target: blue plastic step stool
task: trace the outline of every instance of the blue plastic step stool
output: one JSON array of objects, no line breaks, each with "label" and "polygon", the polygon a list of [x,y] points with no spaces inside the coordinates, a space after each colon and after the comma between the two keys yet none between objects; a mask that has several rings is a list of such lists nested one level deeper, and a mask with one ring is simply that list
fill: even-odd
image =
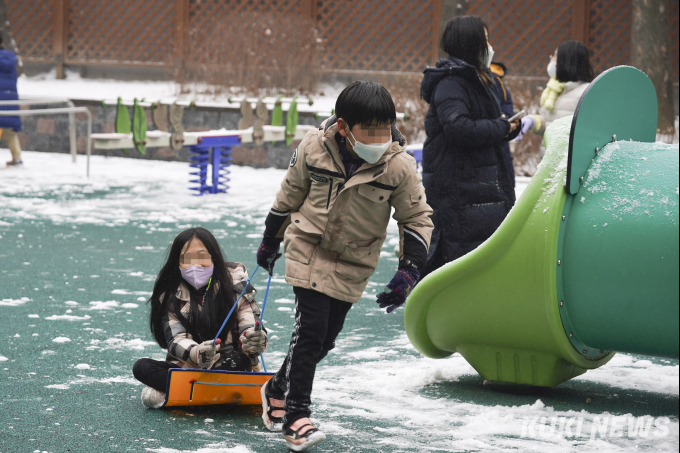
[{"label": "blue plastic step stool", "polygon": [[[227,182],[229,181],[228,176],[230,172],[227,168],[231,165],[231,157],[232,147],[241,144],[239,136],[215,136],[213,137],[199,137],[197,144],[189,147],[191,155],[189,157],[190,167],[197,169],[189,174],[197,178],[195,179],[190,179],[190,183],[198,183],[198,187],[190,187],[190,190],[196,191],[195,196],[199,196],[206,194],[226,193],[228,188]],[[211,185],[208,185],[207,180],[209,171],[208,167],[210,164]]]}]

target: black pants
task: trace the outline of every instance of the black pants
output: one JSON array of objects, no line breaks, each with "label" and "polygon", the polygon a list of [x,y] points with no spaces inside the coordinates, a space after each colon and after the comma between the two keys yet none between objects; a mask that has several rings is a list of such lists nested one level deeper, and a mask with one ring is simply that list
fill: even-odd
[{"label": "black pants", "polygon": [[[162,392],[166,392],[168,371],[172,368],[177,368],[176,366],[164,361],[159,361],[147,358],[141,358],[134,363],[133,368],[133,374],[136,379],[144,384]],[[211,368],[215,370],[236,371],[252,371],[250,358],[244,353],[240,351],[235,351],[219,367]]]},{"label": "black pants", "polygon": [[335,299],[316,291],[295,287],[296,303],[295,329],[292,336],[287,357],[272,381],[271,388],[275,398],[285,400],[284,429],[299,419],[311,416],[311,395],[316,366],[335,345],[335,340],[342,329],[346,315],[354,304]]}]

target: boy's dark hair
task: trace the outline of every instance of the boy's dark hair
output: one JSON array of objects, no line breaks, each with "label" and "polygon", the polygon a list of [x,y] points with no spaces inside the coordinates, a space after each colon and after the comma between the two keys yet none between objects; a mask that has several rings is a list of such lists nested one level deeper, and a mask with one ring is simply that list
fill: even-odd
[{"label": "boy's dark hair", "polygon": [[474,67],[485,82],[490,83],[491,81],[486,64],[486,60],[488,53],[487,39],[485,31],[488,31],[488,28],[483,20],[477,16],[473,15],[455,17],[449,21],[442,35],[440,42],[440,48],[449,55],[462,60]]},{"label": "boy's dark hair", "polygon": [[3,42],[2,34],[0,34],[0,46],[2,46]]},{"label": "boy's dark hair", "polygon": [[376,82],[368,81],[356,81],[347,86],[340,94],[337,99],[335,106],[335,114],[337,118],[342,118],[347,124],[350,129],[357,124],[361,124],[365,126],[370,126],[378,124],[392,124],[396,122],[396,111],[394,103],[389,93],[383,86]]},{"label": "boy's dark hair", "polygon": [[584,44],[578,41],[569,40],[559,45],[557,51],[557,65],[556,78],[561,82],[592,82],[594,75],[593,69],[590,62],[588,49]]}]

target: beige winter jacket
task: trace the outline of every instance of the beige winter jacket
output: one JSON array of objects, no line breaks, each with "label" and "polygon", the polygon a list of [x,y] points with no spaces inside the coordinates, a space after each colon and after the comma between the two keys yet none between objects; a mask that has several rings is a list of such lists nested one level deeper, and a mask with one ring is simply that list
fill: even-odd
[{"label": "beige winter jacket", "polygon": [[589,85],[589,82],[567,82],[563,92],[557,98],[554,104],[554,108],[551,110],[541,107],[538,115],[534,115],[535,124],[531,131],[536,133],[542,136],[547,126],[557,119],[574,114],[575,110],[582,95]]},{"label": "beige winter jacket", "polygon": [[315,290],[334,298],[353,303],[358,302],[370,278],[377,267],[392,207],[399,227],[400,241],[403,246],[405,233],[415,237],[428,249],[433,227],[431,220],[432,209],[428,206],[415,161],[397,141],[393,142],[380,160],[375,164],[365,163],[347,180],[335,136],[338,129],[332,118],[324,122],[318,130],[309,131],[294,154],[271,211],[277,215],[290,216],[276,236],[284,238],[286,282],[294,286]]}]

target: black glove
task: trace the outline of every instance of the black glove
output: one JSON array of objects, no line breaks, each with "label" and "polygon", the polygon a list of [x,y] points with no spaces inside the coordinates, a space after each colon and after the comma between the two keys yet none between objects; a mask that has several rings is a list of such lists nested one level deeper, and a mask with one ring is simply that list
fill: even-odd
[{"label": "black glove", "polygon": [[405,303],[408,296],[415,285],[419,277],[419,271],[412,267],[404,267],[399,269],[391,281],[385,288],[384,292],[380,293],[377,297],[377,301],[381,309],[387,307],[387,313],[390,313]]},{"label": "black glove", "polygon": [[273,275],[274,264],[283,254],[279,253],[280,245],[280,240],[274,238],[264,237],[258,249],[256,256],[257,264],[268,272],[270,276]]}]

